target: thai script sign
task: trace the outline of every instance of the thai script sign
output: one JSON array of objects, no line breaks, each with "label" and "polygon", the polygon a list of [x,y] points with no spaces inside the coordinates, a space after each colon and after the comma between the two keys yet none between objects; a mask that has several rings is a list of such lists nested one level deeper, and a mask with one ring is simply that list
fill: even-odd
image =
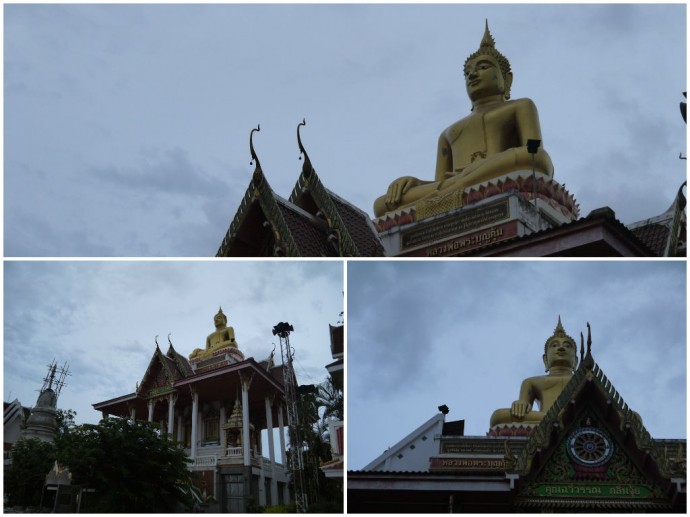
[{"label": "thai script sign", "polygon": [[[468,455],[503,454],[505,449],[504,442],[495,440],[486,442],[468,441],[452,441],[444,442],[442,437],[440,452],[443,454],[463,454]],[[513,454],[518,455],[524,447],[525,442],[522,441],[508,444]]]},{"label": "thai script sign", "polygon": [[402,256],[409,256],[438,257],[459,255],[474,249],[517,236],[518,221],[511,221],[501,225],[492,227],[459,237],[437,244],[402,254]]},{"label": "thai script sign", "polygon": [[505,471],[505,461],[501,458],[446,458],[432,457],[430,461],[430,470],[442,470],[465,471],[485,471],[489,470],[500,471]]},{"label": "thai script sign", "polygon": [[651,490],[643,485],[593,484],[589,485],[581,484],[551,484],[549,485],[537,485],[534,490],[536,494],[540,496],[573,497],[598,497],[631,498],[646,498],[651,496]]},{"label": "thai script sign", "polygon": [[412,229],[401,234],[401,249],[403,250],[434,242],[449,236],[454,235],[504,220],[509,217],[509,207],[507,199],[500,202],[482,206],[448,217],[429,223],[420,223]]}]

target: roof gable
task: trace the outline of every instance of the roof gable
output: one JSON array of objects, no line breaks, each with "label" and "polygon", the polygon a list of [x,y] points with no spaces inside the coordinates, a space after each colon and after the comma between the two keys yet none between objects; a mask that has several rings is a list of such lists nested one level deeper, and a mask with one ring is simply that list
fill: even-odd
[{"label": "roof gable", "polygon": [[366,471],[427,471],[429,467],[429,459],[439,449],[435,437],[442,434],[444,415],[439,413],[413,431],[363,468]]},{"label": "roof gable", "polygon": [[141,381],[137,387],[137,393],[147,397],[151,397],[172,391],[174,382],[182,377],[180,373],[177,369],[174,360],[163,355],[157,343],[157,345],[148,367]]},{"label": "roof gable", "polygon": [[675,489],[671,478],[685,474],[684,465],[680,469],[644,427],[641,417],[626,404],[588,351],[568,384],[531,435],[512,469],[522,478],[517,504],[528,507],[598,508],[609,507],[613,509],[646,506],[650,509],[671,509],[672,501],[668,494]]},{"label": "roof gable", "polygon": [[373,224],[367,214],[325,188],[317,174],[301,142],[299,128],[305,123],[301,123],[298,127],[298,141],[301,153],[305,156],[302,171],[288,201],[310,213],[323,219],[326,223],[328,231],[328,238],[337,244],[338,256],[384,256],[384,249]]},{"label": "roof gable", "polygon": [[287,256],[297,252],[275,195],[264,175],[257,161],[257,166],[243,198],[217,253],[217,256],[272,256],[276,253],[275,246],[269,246],[272,241],[281,242]]}]

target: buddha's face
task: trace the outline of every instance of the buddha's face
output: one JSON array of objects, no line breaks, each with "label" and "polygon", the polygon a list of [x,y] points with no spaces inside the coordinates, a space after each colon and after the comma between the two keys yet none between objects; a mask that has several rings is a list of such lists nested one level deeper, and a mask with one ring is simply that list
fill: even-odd
[{"label": "buddha's face", "polygon": [[469,61],[466,65],[464,71],[465,82],[468,95],[472,101],[474,101],[488,96],[505,94],[505,83],[498,63],[492,56],[484,55],[480,55]]},{"label": "buddha's face", "polygon": [[578,360],[576,347],[574,343],[568,339],[564,338],[555,337],[548,343],[544,357],[544,361],[547,371],[556,366],[563,367],[568,367],[573,370],[576,368]]},{"label": "buddha's face", "polygon": [[224,315],[219,313],[215,315],[214,319],[214,323],[216,328],[221,328],[226,325],[226,320],[224,316]]}]

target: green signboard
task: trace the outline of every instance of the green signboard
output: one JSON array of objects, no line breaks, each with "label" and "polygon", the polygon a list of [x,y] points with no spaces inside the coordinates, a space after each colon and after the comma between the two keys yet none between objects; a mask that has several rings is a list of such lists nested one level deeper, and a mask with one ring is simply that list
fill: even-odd
[{"label": "green signboard", "polygon": [[535,486],[534,491],[537,495],[547,497],[586,497],[598,498],[602,497],[609,498],[647,498],[652,496],[650,488],[640,485],[606,484],[543,484]]}]

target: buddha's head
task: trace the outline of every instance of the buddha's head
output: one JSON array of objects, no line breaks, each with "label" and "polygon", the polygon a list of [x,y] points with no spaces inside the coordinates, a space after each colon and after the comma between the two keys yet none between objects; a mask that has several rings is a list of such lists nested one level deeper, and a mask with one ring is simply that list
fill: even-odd
[{"label": "buddha's head", "polygon": [[478,50],[469,56],[464,65],[464,75],[468,95],[473,102],[488,96],[502,95],[505,100],[510,99],[510,90],[513,78],[508,59],[495,48],[495,42],[489,31],[487,20],[485,31]]},{"label": "buddha's head", "polygon": [[214,323],[216,328],[221,328],[225,327],[227,323],[227,319],[222,310],[220,307],[218,312],[214,317]]},{"label": "buddha's head", "polygon": [[545,343],[543,359],[546,371],[550,371],[554,367],[567,368],[574,371],[577,366],[578,362],[576,343],[573,338],[566,334],[563,328],[559,317],[557,326],[552,336]]}]

